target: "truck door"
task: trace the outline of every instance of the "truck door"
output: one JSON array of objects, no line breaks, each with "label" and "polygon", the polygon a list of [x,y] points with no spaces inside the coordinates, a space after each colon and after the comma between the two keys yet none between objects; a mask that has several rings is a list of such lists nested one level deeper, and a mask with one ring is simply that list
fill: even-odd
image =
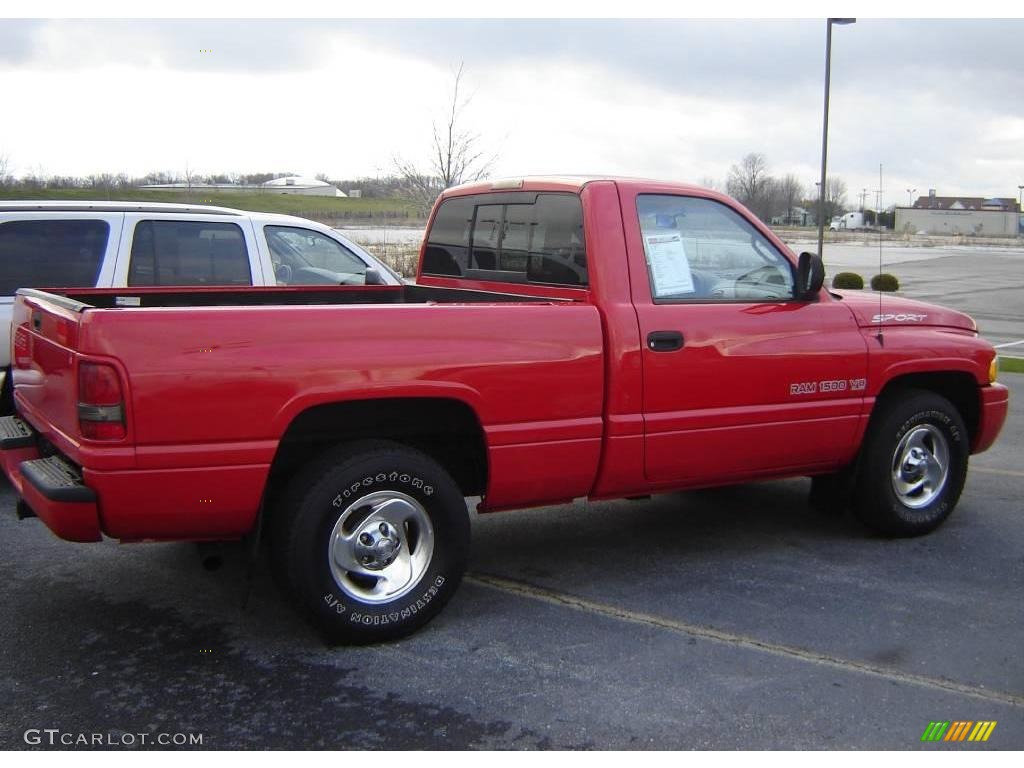
[{"label": "truck door", "polygon": [[794,299],[795,269],[779,243],[729,204],[709,197],[637,193],[622,196],[631,271],[631,287],[643,343],[643,406],[645,426],[645,474],[651,483],[703,482],[828,469],[851,459],[866,383],[867,346],[850,311],[826,292],[816,301]]}]

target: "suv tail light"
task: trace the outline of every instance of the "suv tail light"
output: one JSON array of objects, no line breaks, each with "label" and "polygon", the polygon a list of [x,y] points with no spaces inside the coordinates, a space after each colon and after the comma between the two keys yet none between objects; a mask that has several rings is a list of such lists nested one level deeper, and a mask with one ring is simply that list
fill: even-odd
[{"label": "suv tail light", "polygon": [[123,397],[121,383],[116,369],[110,365],[100,363],[82,362],[79,367],[79,396],[78,411],[80,430],[83,437],[95,440],[120,440],[126,436]]}]

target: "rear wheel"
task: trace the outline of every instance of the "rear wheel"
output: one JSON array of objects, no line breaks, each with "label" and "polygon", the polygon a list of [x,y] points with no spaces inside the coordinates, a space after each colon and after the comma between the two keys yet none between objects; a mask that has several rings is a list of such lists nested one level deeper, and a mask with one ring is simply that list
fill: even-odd
[{"label": "rear wheel", "polygon": [[466,566],[469,542],[469,520],[464,497],[450,476],[430,457],[402,445],[383,441],[366,441],[349,445],[320,459],[294,478],[280,511],[280,523],[273,543],[279,574],[306,614],[331,642],[366,643],[394,639],[410,633],[437,615],[458,586]]},{"label": "rear wheel", "polygon": [[948,400],[934,393],[921,390],[905,390],[892,394],[878,406],[880,410],[873,419],[864,449],[854,502],[858,515],[869,527],[883,534],[898,536],[914,536],[932,531],[949,516],[957,503],[965,482],[969,455],[968,434],[960,413]]}]

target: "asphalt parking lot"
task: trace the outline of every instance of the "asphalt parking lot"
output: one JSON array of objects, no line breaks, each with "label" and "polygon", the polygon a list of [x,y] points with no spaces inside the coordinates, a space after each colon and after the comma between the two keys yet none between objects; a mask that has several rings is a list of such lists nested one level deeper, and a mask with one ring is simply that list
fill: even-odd
[{"label": "asphalt parking lot", "polygon": [[[975,458],[959,509],[939,531],[921,539],[892,541],[870,537],[854,521],[809,510],[806,479],[619,502],[578,505],[474,517],[472,572],[445,612],[424,630],[399,643],[367,648],[328,648],[291,611],[262,565],[256,572],[248,608],[241,608],[246,582],[244,551],[231,547],[221,571],[204,571],[192,544],[78,545],[58,541],[37,521],[16,522],[10,488],[0,491],[0,748],[24,748],[26,730],[58,729],[61,734],[202,734],[203,747],[448,748],[773,748],[1024,749],[1024,524],[1020,497],[1024,489],[1024,375],[1006,375],[1013,392],[1011,417],[996,448]],[[998,721],[988,743],[921,744],[922,731],[934,720]]]}]

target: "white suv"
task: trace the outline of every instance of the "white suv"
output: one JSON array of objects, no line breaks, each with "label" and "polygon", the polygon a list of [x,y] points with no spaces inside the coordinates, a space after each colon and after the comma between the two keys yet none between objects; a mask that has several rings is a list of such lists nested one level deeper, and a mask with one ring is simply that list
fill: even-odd
[{"label": "white suv", "polygon": [[9,345],[11,309],[17,288],[115,287],[173,285],[264,286],[268,285],[401,284],[401,277],[370,254],[330,228],[302,218],[208,206],[130,202],[0,201],[0,340],[0,377],[3,381],[0,408],[9,404]]}]

